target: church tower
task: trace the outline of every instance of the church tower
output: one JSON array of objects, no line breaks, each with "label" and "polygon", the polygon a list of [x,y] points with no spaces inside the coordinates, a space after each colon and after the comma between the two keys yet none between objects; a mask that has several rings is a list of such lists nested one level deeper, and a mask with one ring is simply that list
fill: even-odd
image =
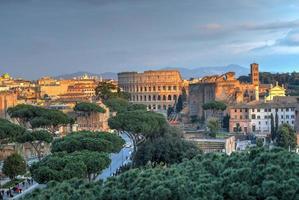
[{"label": "church tower", "polygon": [[254,86],[259,86],[259,67],[257,63],[253,63],[250,65],[251,69],[251,81]]}]

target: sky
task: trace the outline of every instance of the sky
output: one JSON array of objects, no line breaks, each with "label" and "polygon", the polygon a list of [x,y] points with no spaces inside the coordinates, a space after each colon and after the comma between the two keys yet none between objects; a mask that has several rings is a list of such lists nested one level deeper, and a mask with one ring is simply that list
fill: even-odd
[{"label": "sky", "polygon": [[46,75],[57,75],[81,71],[86,71],[95,73],[127,71],[140,71],[148,69],[156,69],[164,67],[175,67],[194,68],[202,66],[225,66],[231,64],[237,64],[247,67],[253,62],[259,63],[262,71],[299,71],[299,1],[295,0],[163,0],[19,0],[0,0],[0,73],[7,72],[14,76],[34,79]]}]

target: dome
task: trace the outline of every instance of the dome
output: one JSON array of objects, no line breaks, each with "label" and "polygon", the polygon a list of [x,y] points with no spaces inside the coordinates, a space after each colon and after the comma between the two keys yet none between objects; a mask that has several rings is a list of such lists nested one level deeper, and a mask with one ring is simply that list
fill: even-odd
[{"label": "dome", "polygon": [[7,73],[6,73],[2,75],[2,78],[7,79],[11,78],[9,77],[11,76]]}]

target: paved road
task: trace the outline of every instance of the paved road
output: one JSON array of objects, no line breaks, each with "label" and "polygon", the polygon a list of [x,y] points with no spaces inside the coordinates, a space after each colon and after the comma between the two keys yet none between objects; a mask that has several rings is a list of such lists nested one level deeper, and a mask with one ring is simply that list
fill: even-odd
[{"label": "paved road", "polygon": [[[119,168],[123,165],[128,163],[131,162],[131,156],[133,152],[134,148],[133,140],[132,140],[126,132],[121,132],[120,135],[125,141],[125,145],[119,153],[114,153],[110,154],[111,162],[110,166],[104,170],[103,171],[95,180],[96,181],[100,179],[105,180],[109,177],[113,175],[117,170]],[[41,188],[46,186],[44,185],[39,184],[35,182],[31,185],[27,185],[23,188],[23,192],[19,194],[15,193],[13,199],[18,199],[31,192],[37,188]],[[6,195],[4,199],[7,199]]]},{"label": "paved road", "polygon": [[117,170],[119,168],[123,165],[127,163],[131,162],[131,155],[134,149],[133,142],[131,138],[129,137],[127,133],[123,132],[119,135],[125,140],[126,144],[124,145],[125,147],[118,153],[116,153],[110,154],[111,162],[110,166],[104,170],[103,171],[96,179],[97,180],[101,179],[104,180],[113,175]]}]

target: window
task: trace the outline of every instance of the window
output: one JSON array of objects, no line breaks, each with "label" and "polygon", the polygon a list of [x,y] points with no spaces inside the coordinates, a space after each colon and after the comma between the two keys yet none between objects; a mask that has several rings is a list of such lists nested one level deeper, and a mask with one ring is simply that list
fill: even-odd
[{"label": "window", "polygon": [[158,85],[158,91],[162,90],[161,89],[160,85],[159,87]]},{"label": "window", "polygon": [[237,115],[236,114],[234,118],[237,119]]},{"label": "window", "polygon": [[168,90],[170,91],[171,90],[171,86],[168,86]]},{"label": "window", "polygon": [[245,112],[248,112],[248,109],[246,107]]},{"label": "window", "polygon": [[286,108],[287,113],[289,110],[289,108]]},{"label": "window", "polygon": [[166,90],[166,86],[163,86],[163,90]]},{"label": "window", "polygon": [[240,112],[242,112],[242,109],[240,109]]},{"label": "window", "polygon": [[260,116],[257,116],[257,119],[260,119]]},{"label": "window", "polygon": [[235,112],[237,112],[237,109],[235,109]]},{"label": "window", "polygon": [[254,113],[251,117],[251,119],[256,119],[256,115]]},{"label": "window", "polygon": [[243,116],[241,114],[240,119],[243,119]]},{"label": "window", "polygon": [[257,112],[260,112],[260,109],[257,109]]},{"label": "window", "polygon": [[255,112],[255,109],[252,109],[252,112]]},{"label": "window", "polygon": [[177,86],[173,86],[173,90],[177,90]]},{"label": "window", "polygon": [[281,119],[284,119],[284,117],[285,116],[281,115]]},{"label": "window", "polygon": [[156,87],[154,85],[153,87],[153,91],[156,91]]},{"label": "window", "polygon": [[286,115],[286,119],[289,119],[289,115]]}]

